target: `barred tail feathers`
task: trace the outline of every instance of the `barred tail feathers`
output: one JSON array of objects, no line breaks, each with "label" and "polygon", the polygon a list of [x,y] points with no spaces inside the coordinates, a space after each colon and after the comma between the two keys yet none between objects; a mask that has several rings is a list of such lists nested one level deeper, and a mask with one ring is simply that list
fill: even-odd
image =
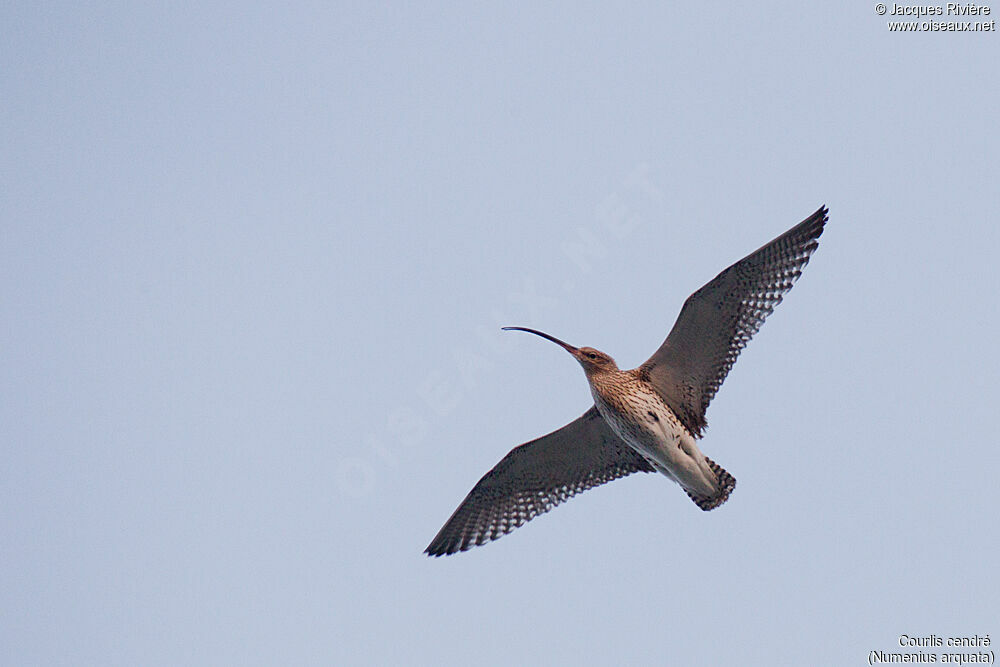
[{"label": "barred tail feathers", "polygon": [[720,489],[718,493],[710,497],[697,496],[685,488],[687,494],[698,507],[705,511],[709,511],[721,505],[728,499],[736,484],[735,478],[723,468],[707,457],[704,458],[709,467],[718,479]]}]

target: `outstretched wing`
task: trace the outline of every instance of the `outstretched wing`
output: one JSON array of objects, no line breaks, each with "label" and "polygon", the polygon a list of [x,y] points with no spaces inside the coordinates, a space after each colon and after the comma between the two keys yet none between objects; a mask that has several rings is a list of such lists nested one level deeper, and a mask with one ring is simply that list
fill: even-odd
[{"label": "outstretched wing", "polygon": [[705,411],[744,347],[793,285],[817,247],[827,219],[827,207],[822,207],[811,216],[785,233],[725,270],[687,299],[669,335],[654,355],[639,368],[641,376],[650,382],[691,433],[700,437],[707,425]]},{"label": "outstretched wing", "polygon": [[499,538],[578,493],[635,472],[652,472],[653,468],[634,450],[615,435],[593,406],[578,419],[549,434],[515,448],[479,481],[426,549],[427,555],[436,556],[457,553]]}]

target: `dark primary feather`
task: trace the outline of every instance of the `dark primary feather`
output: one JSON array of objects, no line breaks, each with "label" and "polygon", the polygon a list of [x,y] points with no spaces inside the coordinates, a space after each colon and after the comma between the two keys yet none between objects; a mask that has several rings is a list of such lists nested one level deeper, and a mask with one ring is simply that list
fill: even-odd
[{"label": "dark primary feather", "polygon": [[427,555],[438,556],[455,553],[497,539],[580,492],[635,472],[652,472],[653,468],[636,452],[615,434],[593,406],[578,419],[547,435],[515,448],[479,481],[426,549]]},{"label": "dark primary feather", "polygon": [[817,247],[827,219],[827,207],[822,207],[804,221],[725,270],[687,299],[668,337],[652,357],[639,368],[640,376],[650,382],[690,432],[699,438],[707,425],[705,411],[744,347],[793,285]]}]

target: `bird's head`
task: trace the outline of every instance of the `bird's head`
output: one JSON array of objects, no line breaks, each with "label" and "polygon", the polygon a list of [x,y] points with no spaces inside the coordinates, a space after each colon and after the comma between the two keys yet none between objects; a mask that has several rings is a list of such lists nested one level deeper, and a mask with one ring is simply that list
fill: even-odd
[{"label": "bird's head", "polygon": [[618,370],[617,364],[609,355],[590,347],[584,347],[578,348],[570,345],[552,336],[536,330],[522,327],[503,327],[503,330],[513,330],[531,333],[556,343],[572,355],[582,366],[588,378],[597,373]]}]

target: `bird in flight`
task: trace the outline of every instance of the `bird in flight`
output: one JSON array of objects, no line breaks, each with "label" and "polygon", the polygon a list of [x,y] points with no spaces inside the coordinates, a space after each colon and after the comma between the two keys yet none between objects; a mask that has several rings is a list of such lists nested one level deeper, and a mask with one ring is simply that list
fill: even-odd
[{"label": "bird in flight", "polygon": [[504,327],[538,335],[562,347],[582,365],[595,403],[581,417],[545,436],[516,447],[483,476],[424,551],[430,556],[450,555],[499,538],[578,493],[635,472],[659,472],[679,484],[699,508],[708,512],[726,502],[736,485],[734,477],[700,451],[697,443],[707,425],[704,413],[744,347],[797,280],[816,248],[828,217],[827,207],[822,207],[808,218],[730,267],[687,298],[670,333],[652,357],[635,369],[621,371],[609,355],[589,347],[577,348],[543,332],[521,327]]}]

